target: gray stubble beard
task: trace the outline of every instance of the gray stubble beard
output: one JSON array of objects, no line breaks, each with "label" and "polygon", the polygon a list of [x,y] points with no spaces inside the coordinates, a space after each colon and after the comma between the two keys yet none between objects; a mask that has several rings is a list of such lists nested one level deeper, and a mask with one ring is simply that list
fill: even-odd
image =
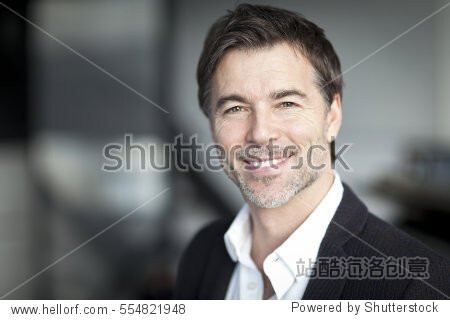
[{"label": "gray stubble beard", "polygon": [[[275,208],[287,203],[289,201],[303,190],[307,188],[311,185],[320,177],[321,173],[320,171],[308,167],[308,165],[302,165],[298,170],[297,174],[292,175],[292,178],[288,180],[285,186],[276,194],[271,193],[273,192],[256,191],[250,184],[246,182],[241,173],[235,170],[232,171],[226,170],[225,171],[228,176],[239,188],[245,199],[257,207],[262,208]],[[273,177],[269,176],[263,176],[261,177],[252,177],[253,180],[262,182],[265,186],[269,186],[275,179],[280,178],[277,176]]]}]

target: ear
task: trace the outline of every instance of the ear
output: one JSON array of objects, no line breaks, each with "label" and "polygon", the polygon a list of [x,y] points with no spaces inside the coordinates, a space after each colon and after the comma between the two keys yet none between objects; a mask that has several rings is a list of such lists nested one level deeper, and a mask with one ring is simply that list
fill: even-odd
[{"label": "ear", "polygon": [[340,129],[342,120],[342,113],[341,98],[340,94],[335,94],[333,101],[326,115],[326,132],[325,132],[328,143],[330,143],[336,139]]}]

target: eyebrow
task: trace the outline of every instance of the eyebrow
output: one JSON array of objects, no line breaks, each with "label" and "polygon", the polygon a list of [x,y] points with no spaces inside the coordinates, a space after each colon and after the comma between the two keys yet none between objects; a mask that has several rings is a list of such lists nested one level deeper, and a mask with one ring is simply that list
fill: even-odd
[{"label": "eyebrow", "polygon": [[231,101],[234,102],[238,102],[246,104],[249,104],[249,101],[245,98],[244,97],[237,94],[230,94],[232,95],[223,96],[219,98],[217,103],[216,105],[218,110],[223,107],[226,103]]},{"label": "eyebrow", "polygon": [[[307,95],[304,93],[296,89],[281,89],[283,90],[274,91],[269,94],[270,97],[274,100],[278,100],[288,96],[298,96],[301,98],[306,99]],[[217,111],[221,109],[227,102],[238,102],[246,104],[250,104],[249,100],[242,96],[237,94],[232,94],[224,96],[223,96],[219,98],[216,105],[216,109]]]},{"label": "eyebrow", "polygon": [[306,94],[296,89],[285,89],[283,90],[275,91],[270,94],[270,97],[275,100],[278,100],[288,96],[292,96],[295,95],[300,97],[304,99],[307,98]]}]

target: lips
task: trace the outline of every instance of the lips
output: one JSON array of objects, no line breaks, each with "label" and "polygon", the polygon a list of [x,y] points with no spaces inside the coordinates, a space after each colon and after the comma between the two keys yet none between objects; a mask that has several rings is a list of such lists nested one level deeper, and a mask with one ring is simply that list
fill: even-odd
[{"label": "lips", "polygon": [[269,172],[269,171],[278,169],[284,164],[285,164],[292,155],[289,155],[291,156],[280,158],[246,158],[242,159],[245,164],[246,164],[244,168],[247,170],[255,172]]}]

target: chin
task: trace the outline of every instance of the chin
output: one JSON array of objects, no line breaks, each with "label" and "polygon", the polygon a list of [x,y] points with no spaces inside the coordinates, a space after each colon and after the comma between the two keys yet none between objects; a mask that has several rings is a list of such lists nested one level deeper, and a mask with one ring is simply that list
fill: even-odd
[{"label": "chin", "polygon": [[284,193],[273,195],[275,194],[258,194],[252,193],[250,194],[245,194],[244,196],[248,202],[254,205],[259,208],[268,209],[279,207],[289,202],[293,195],[291,195]]},{"label": "chin", "polygon": [[292,198],[300,191],[297,185],[292,185],[287,188],[286,185],[278,184],[280,183],[265,185],[261,182],[254,184],[256,183],[246,183],[241,181],[238,186],[245,199],[257,207],[262,208],[273,208],[281,206],[287,203]]}]

